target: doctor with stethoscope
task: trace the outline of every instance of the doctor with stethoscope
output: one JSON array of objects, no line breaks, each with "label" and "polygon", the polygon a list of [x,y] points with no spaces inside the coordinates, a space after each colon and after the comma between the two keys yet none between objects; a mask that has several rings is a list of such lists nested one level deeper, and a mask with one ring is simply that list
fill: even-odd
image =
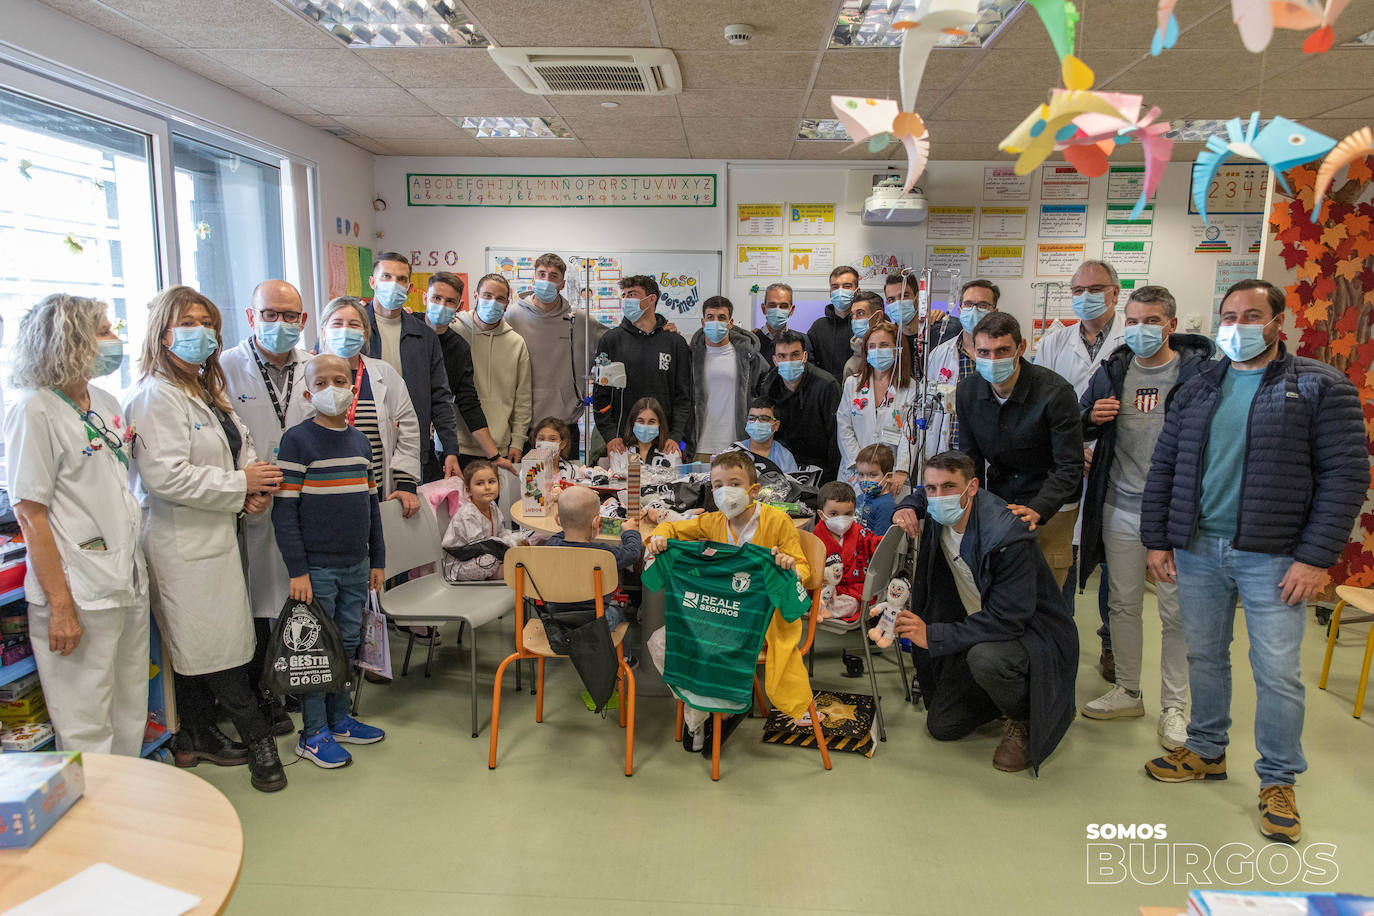
[{"label": "doctor with stethoscope", "polygon": [[4,421],[9,497],[27,545],[26,595],[33,653],[60,749],[140,756],[147,715],[149,647],[148,576],[139,539],[141,510],[127,487],[131,426],[125,423],[115,397],[88,382],[118,370],[123,358],[122,344],[113,332],[104,302],[53,293],[23,315],[13,353],[12,383],[21,389],[18,400],[9,404]]}]

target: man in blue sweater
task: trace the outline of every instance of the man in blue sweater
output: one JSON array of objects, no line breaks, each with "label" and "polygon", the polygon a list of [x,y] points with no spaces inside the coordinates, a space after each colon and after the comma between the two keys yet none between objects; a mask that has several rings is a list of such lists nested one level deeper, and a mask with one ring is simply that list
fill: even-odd
[{"label": "man in blue sweater", "polygon": [[[345,649],[351,659],[359,645],[363,612],[369,589],[381,590],[385,560],[377,487],[371,473],[371,447],[365,435],[349,424],[346,415],[357,394],[347,362],[335,355],[318,355],[305,366],[305,396],[317,414],[284,432],[277,459],[283,474],[283,484],[274,503],[272,517],[278,546],[289,574],[290,599],[315,603],[338,624]],[[346,691],[302,696],[303,729],[295,753],[326,769],[347,766],[352,758],[340,743],[369,744],[382,741],[385,732],[351,718]]]},{"label": "man in blue sweater", "polygon": [[1361,404],[1355,387],[1336,369],[1318,361],[1289,355],[1279,340],[1285,293],[1265,280],[1245,280],[1232,286],[1222,300],[1217,341],[1226,358],[1204,369],[1174,391],[1147,475],[1141,506],[1141,537],[1156,582],[1177,582],[1193,704],[1185,745],[1145,764],[1147,775],[1164,782],[1225,779],[1231,696],[1230,650],[1238,595],[1244,608],[1256,694],[1255,732],[1261,833],[1269,839],[1294,843],[1302,836],[1293,785],[1306,766],[1301,746],[1305,691],[1300,676],[1300,645],[1305,626],[1305,606],[1326,584],[1326,571],[1342,553],[1369,486],[1369,465]]}]

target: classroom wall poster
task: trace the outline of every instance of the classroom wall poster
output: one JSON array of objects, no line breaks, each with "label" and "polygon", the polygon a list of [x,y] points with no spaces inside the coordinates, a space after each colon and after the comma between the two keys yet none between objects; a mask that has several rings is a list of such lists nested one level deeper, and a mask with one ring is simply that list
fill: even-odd
[{"label": "classroom wall poster", "polygon": [[946,282],[952,272],[956,272],[962,280],[970,278],[972,261],[972,245],[928,245],[926,249],[926,266],[932,269],[936,286],[948,289],[950,285]]},{"label": "classroom wall poster", "polygon": [[984,239],[1009,240],[1025,239],[1027,220],[1027,207],[982,207],[980,211],[979,226],[979,238]]},{"label": "classroom wall poster", "polygon": [[1087,230],[1087,204],[1041,204],[1039,212],[1037,235],[1043,238],[1086,238]]},{"label": "classroom wall poster", "polygon": [[970,206],[940,206],[929,208],[926,226],[926,240],[939,239],[974,239],[976,207]]},{"label": "classroom wall poster", "polygon": [[835,215],[836,205],[832,203],[788,203],[788,235],[813,235],[830,236],[835,234]]},{"label": "classroom wall poster", "polygon": [[1149,271],[1153,242],[1148,240],[1133,240],[1129,241],[1103,241],[1102,259],[1116,268],[1119,274],[1143,275]]},{"label": "classroom wall poster", "polygon": [[344,295],[354,297],[362,296],[361,270],[358,246],[344,246],[345,280],[345,288]]},{"label": "classroom wall poster", "polygon": [[1036,267],[1036,276],[1071,276],[1084,258],[1085,244],[1055,243],[1053,244],[1041,244],[1037,246]]},{"label": "classroom wall poster", "polygon": [[854,268],[859,272],[861,282],[876,280],[880,283],[888,274],[899,273],[905,269],[916,269],[913,251],[872,250],[856,252],[843,263]]},{"label": "classroom wall poster", "polygon": [[660,272],[657,280],[660,290],[658,308],[666,312],[670,321],[676,318],[700,318],[701,286],[699,274],[685,271],[676,273]]},{"label": "classroom wall poster", "polygon": [[1190,225],[1194,253],[1205,254],[1220,254],[1246,251],[1252,241],[1256,243],[1254,253],[1258,253],[1258,245],[1261,217],[1223,216],[1210,218],[1209,224],[1205,225],[1198,220]]},{"label": "classroom wall poster", "polygon": [[1155,212],[1153,204],[1146,204],[1138,218],[1132,219],[1130,215],[1135,204],[1119,204],[1107,203],[1105,207],[1103,230],[1102,234],[1104,238],[1147,237],[1152,235]]},{"label": "classroom wall poster", "polygon": [[[425,298],[428,288],[429,281],[434,272],[412,272],[411,281],[412,288],[403,306],[413,312],[423,315],[426,309]],[[454,272],[464,286],[460,297],[458,311],[468,310],[470,303],[470,297],[469,278],[467,272]]]},{"label": "classroom wall poster", "polygon": [[1111,201],[1129,201],[1133,204],[1145,190],[1145,165],[1110,165],[1108,174],[1106,200]]},{"label": "classroom wall poster", "polygon": [[1090,192],[1090,177],[1081,173],[1072,165],[1046,165],[1041,168],[1041,200],[1088,200]]},{"label": "classroom wall poster", "polygon": [[588,311],[593,320],[607,327],[618,326],[623,317],[619,288],[615,284],[595,283],[583,303],[588,305]]},{"label": "classroom wall poster", "polygon": [[1023,273],[1024,245],[980,245],[978,249],[977,264],[974,275],[983,278],[1012,277],[1020,277]]},{"label": "classroom wall poster", "polygon": [[835,265],[835,243],[793,243],[789,242],[787,246],[787,258],[788,272],[794,275],[813,275],[828,276]]},{"label": "classroom wall poster", "polygon": [[1072,310],[1072,298],[1067,281],[1050,282],[1042,281],[1033,284],[1032,323],[1032,343],[1030,357],[1046,332],[1058,326],[1068,326],[1076,323],[1077,319]]},{"label": "classroom wall poster", "polygon": [[782,275],[783,250],[782,245],[738,245],[735,263],[735,277],[766,277]]},{"label": "classroom wall poster", "polygon": [[1017,175],[1011,166],[1000,166],[996,167],[984,167],[982,197],[983,201],[1029,201],[1031,180],[1030,175]]},{"label": "classroom wall poster", "polygon": [[690,173],[613,175],[607,174],[534,175],[488,174],[407,173],[408,206],[493,207],[714,207],[716,203],[716,175]]},{"label": "classroom wall poster", "polygon": [[737,205],[736,235],[740,237],[763,236],[780,236],[783,232],[783,204],[742,204]]},{"label": "classroom wall poster", "polygon": [[1227,289],[1235,283],[1242,280],[1258,278],[1259,260],[1255,258],[1223,259],[1216,260],[1214,279],[1214,291],[1211,324],[1211,336],[1215,337],[1219,324],[1219,315],[1221,303]]},{"label": "classroom wall poster", "polygon": [[331,242],[327,244],[327,289],[330,299],[346,295],[348,277],[344,246],[340,244]]},{"label": "classroom wall poster", "polygon": [[[1209,219],[1215,214],[1262,214],[1269,180],[1269,168],[1261,164],[1227,163],[1218,167],[1210,181],[1206,197]],[[1199,213],[1193,198],[1193,189],[1190,182],[1187,204],[1189,214]]]}]

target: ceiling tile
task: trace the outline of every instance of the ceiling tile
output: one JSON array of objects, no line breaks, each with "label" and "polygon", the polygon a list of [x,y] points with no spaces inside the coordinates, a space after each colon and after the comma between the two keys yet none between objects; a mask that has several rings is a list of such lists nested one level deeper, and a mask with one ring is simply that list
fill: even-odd
[{"label": "ceiling tile", "polygon": [[572,138],[566,139],[520,139],[484,140],[479,142],[490,154],[505,157],[534,157],[547,158],[557,157],[580,158],[590,157],[589,153],[579,140]]},{"label": "ceiling tile", "polygon": [[253,85],[232,87],[234,91],[289,115],[315,114],[315,110],[271,88],[255,84]]},{"label": "ceiling tile", "polygon": [[694,0],[690,4],[678,0],[649,0],[662,46],[682,50],[716,50],[728,47],[724,39],[725,26],[742,22],[756,25],[749,51],[807,51],[815,54],[834,26],[834,4],[804,0],[768,0],[765,15],[758,15],[766,8],[759,6],[750,10],[736,0]]},{"label": "ceiling tile", "polygon": [[338,116],[335,120],[358,133],[384,141],[395,139],[456,139],[467,136],[446,118],[435,116],[424,117],[420,116]]},{"label": "ceiling tile", "polygon": [[1054,54],[1033,50],[999,50],[995,48],[985,52],[960,83],[959,89],[989,91],[1013,86],[1038,88],[1047,93],[1049,88],[1060,85],[1060,62]]},{"label": "ceiling tile", "polygon": [[501,116],[505,117],[548,116],[555,113],[543,97],[529,94],[517,89],[470,89],[448,88],[423,89],[415,88],[410,91],[411,95],[439,114],[461,116]]},{"label": "ceiling tile", "polygon": [[164,31],[133,19],[92,0],[42,0],[46,5],[119,39],[147,48],[179,47],[182,43]]},{"label": "ceiling tile", "polygon": [[1001,50],[1041,50],[1054,53],[1048,33],[1033,9],[1029,7],[1022,7],[996,36],[989,47]]},{"label": "ceiling tile", "polygon": [[614,111],[621,116],[650,117],[668,117],[677,116],[679,112],[678,103],[679,95],[649,96],[619,95],[551,95],[543,97],[560,116],[569,117],[604,114],[609,110],[602,107],[602,101],[614,101],[619,105]]},{"label": "ceiling tile", "polygon": [[[851,144],[847,141],[838,142],[822,141],[798,141],[793,145],[789,159],[797,160],[820,160],[843,159],[866,160],[892,160],[895,165],[898,160],[894,159],[890,149],[876,153],[870,152],[864,143],[850,149]],[[904,169],[905,159],[904,155],[899,158]]]},{"label": "ceiling tile", "polygon": [[[1275,82],[1287,89],[1318,90],[1334,90],[1364,87],[1374,92],[1374,49],[1364,48],[1340,48],[1318,55],[1297,55],[1299,62],[1292,67],[1275,74],[1271,64],[1271,76],[1266,82],[1272,86]],[[1257,76],[1254,82],[1258,82],[1261,69],[1257,62],[1253,67]]]},{"label": "ceiling tile", "polygon": [[[1180,19],[1181,33],[1173,50],[1225,50],[1229,51],[1244,50],[1238,29],[1232,18],[1230,6],[1226,4],[1187,29]],[[1288,51],[1299,48],[1305,38],[1305,34],[1294,30],[1275,29],[1268,49]],[[1149,26],[1150,34],[1145,41],[1146,46],[1153,34],[1153,26]],[[1165,50],[1161,56],[1167,56],[1170,52]]]},{"label": "ceiling tile", "polygon": [[787,159],[794,142],[788,140],[716,140],[692,138],[689,131],[689,144],[693,158],[705,159]]},{"label": "ceiling tile", "polygon": [[954,143],[998,143],[1015,128],[1019,119],[1003,119],[957,120],[927,120],[926,125],[933,141],[937,138]]},{"label": "ceiling tile", "polygon": [[1363,118],[1310,118],[1303,121],[1304,126],[1322,133],[1338,141],[1343,139],[1353,132],[1371,124],[1369,119]]},{"label": "ceiling tile", "polygon": [[562,0],[552,5],[546,0],[464,0],[464,4],[494,42],[507,47],[599,47],[636,48],[653,46],[651,32],[645,17],[645,6],[642,0]]},{"label": "ceiling tile", "polygon": [[270,86],[309,86],[386,87],[392,85],[387,78],[370,67],[353,52],[341,48],[332,50],[273,50],[215,49],[204,51],[208,56],[225,65],[238,70]]},{"label": "ceiling tile", "polygon": [[294,87],[288,86],[279,90],[285,95],[323,114],[351,115],[374,114],[401,115],[433,115],[433,110],[400,88],[343,88],[328,86]]},{"label": "ceiling tile", "polygon": [[344,140],[353,145],[376,155],[390,155],[390,150],[380,141],[366,137],[345,137]]},{"label": "ceiling tile", "polygon": [[[933,143],[930,158],[931,162],[954,160],[998,160],[1006,157],[998,151],[995,145],[989,144],[963,143]],[[1009,165],[1011,160],[1007,159]]]},{"label": "ceiling tile", "polygon": [[298,120],[310,126],[322,129],[327,128],[337,128],[341,126],[335,118],[329,116],[316,114],[301,114],[293,116]]},{"label": "ceiling tile", "polygon": [[1360,119],[1370,124],[1374,124],[1374,95],[1367,95],[1361,99],[1350,104],[1322,112],[1321,115],[1323,119]]},{"label": "ceiling tile", "polygon": [[391,155],[418,156],[489,156],[493,154],[474,139],[387,139],[380,143]]},{"label": "ceiling tile", "polygon": [[485,49],[473,48],[428,48],[424,49],[362,49],[352,52],[356,56],[401,86],[407,88],[453,87],[513,89],[511,81],[495,63]]},{"label": "ceiling tile", "polygon": [[800,90],[775,91],[763,90],[749,92],[696,90],[684,92],[678,96],[678,106],[682,117],[715,117],[752,118],[762,114],[773,116],[794,115],[800,118],[803,106],[804,92]]},{"label": "ceiling tile", "polygon": [[593,156],[604,158],[690,158],[690,150],[685,139],[670,140],[658,139],[640,140],[630,143],[617,139],[584,139],[583,144]]},{"label": "ceiling tile", "polygon": [[198,51],[182,48],[154,48],[151,52],[188,70],[228,87],[261,85],[249,75],[211,59]]},{"label": "ceiling tile", "polygon": [[691,118],[682,120],[687,136],[694,146],[696,141],[712,141],[735,140],[758,142],[766,140],[783,140],[790,143],[796,136],[799,120],[790,118],[757,118],[745,120],[725,120],[713,118]]},{"label": "ceiling tile", "polygon": [[[1214,118],[1246,117],[1251,111],[1260,110],[1265,117],[1280,115],[1294,119],[1304,119],[1327,113],[1334,117],[1344,117],[1335,111],[1370,94],[1371,89],[1329,90],[1313,92],[1285,88],[1276,90],[1271,84],[1285,82],[1282,80],[1271,80],[1266,83],[1269,88],[1253,87],[1231,95],[1217,97],[1214,101],[1196,107],[1196,114],[1189,117]],[[1365,105],[1366,111],[1374,107]]]},{"label": "ceiling tile", "polygon": [[[813,89],[828,89],[855,86],[867,86],[870,92],[883,88],[890,88],[895,93],[898,87],[898,49],[864,49],[830,49],[824,52]],[[932,58],[947,52],[941,51],[931,54]]]},{"label": "ceiling tile", "polygon": [[[897,99],[898,90],[894,87],[886,90],[864,90],[843,88],[839,89],[814,89],[801,117],[810,118],[835,118],[831,102],[832,95],[849,96],[864,98]],[[919,103],[916,109],[920,110]]]},{"label": "ceiling tile", "polygon": [[638,137],[668,140],[680,139],[684,136],[682,121],[676,117],[627,117],[617,112],[604,111],[601,115],[580,116],[575,118],[563,118],[563,123],[580,139],[618,139],[628,146],[633,146]]},{"label": "ceiling tile", "polygon": [[815,53],[793,52],[757,52],[741,49],[723,51],[684,51],[677,54],[683,77],[684,89],[740,89],[749,87],[790,88],[803,88],[808,84],[815,59]]},{"label": "ceiling tile", "polygon": [[[1156,29],[1156,4],[1139,0],[1093,0],[1078,4],[1082,14],[1077,30],[1079,48],[1088,47],[1095,49],[1148,49]],[[1228,17],[1230,7],[1226,0],[1183,0],[1175,6],[1174,11],[1180,30],[1188,29],[1218,10],[1225,7]]]},{"label": "ceiling tile", "polygon": [[170,35],[190,47],[214,48],[326,49],[343,47],[341,41],[270,0],[214,0],[213,4],[200,0],[100,0],[103,4]]},{"label": "ceiling tile", "polygon": [[1259,82],[1261,78],[1259,58],[1242,49],[1232,51],[1181,50],[1177,48],[1151,58],[1146,51],[1142,60],[1133,64],[1128,61],[1123,62],[1124,71],[1114,74],[1100,73],[1098,88],[1138,87],[1147,86],[1153,89],[1176,90],[1197,90],[1199,82],[1204,81],[1206,85],[1237,90]]},{"label": "ceiling tile", "polygon": [[975,113],[985,119],[1014,119],[1013,127],[1032,112],[1034,107],[1045,102],[1047,97],[1044,91],[1039,89],[1008,89],[998,92],[980,92],[959,90],[951,93],[939,107],[931,111],[927,116],[936,121],[966,119],[968,114]]}]

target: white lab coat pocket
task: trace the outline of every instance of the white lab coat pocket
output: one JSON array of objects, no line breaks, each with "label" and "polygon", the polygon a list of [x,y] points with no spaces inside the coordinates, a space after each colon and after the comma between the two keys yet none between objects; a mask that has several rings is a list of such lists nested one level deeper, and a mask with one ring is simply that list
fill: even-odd
[{"label": "white lab coat pocket", "polygon": [[63,556],[67,580],[73,599],[79,607],[132,605],[137,600],[134,550],[127,547],[116,550],[85,550],[78,547],[65,551]]},{"label": "white lab coat pocket", "polygon": [[224,557],[237,549],[234,525],[226,519],[226,513],[219,511],[209,511],[191,507],[172,505],[171,516],[177,551],[182,560],[190,562]]}]

